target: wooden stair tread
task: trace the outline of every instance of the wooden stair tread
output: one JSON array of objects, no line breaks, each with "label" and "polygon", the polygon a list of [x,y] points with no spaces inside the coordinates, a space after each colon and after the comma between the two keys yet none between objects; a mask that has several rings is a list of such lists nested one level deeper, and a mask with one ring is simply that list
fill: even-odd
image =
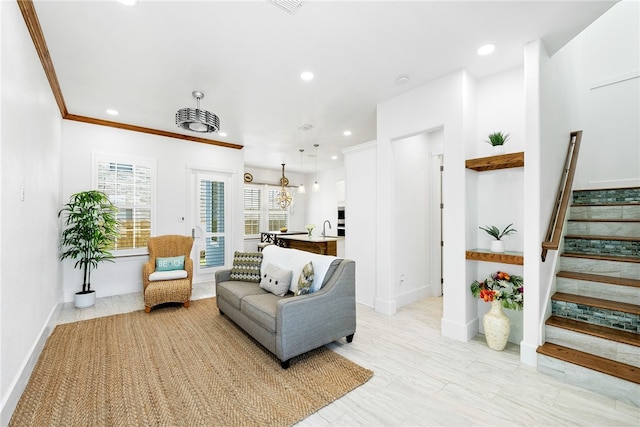
[{"label": "wooden stair tread", "polygon": [[565,235],[565,239],[570,239],[593,240],[608,240],[621,241],[640,242],[640,237],[634,236],[608,236],[586,235]]},{"label": "wooden stair tread", "polygon": [[594,307],[639,315],[640,315],[640,306],[633,304],[626,303],[585,296],[566,293],[557,292],[550,298],[553,300],[562,301]]},{"label": "wooden stair tread", "polygon": [[628,278],[607,276],[595,274],[577,272],[569,271],[559,271],[556,276],[559,277],[568,278],[578,280],[602,283],[625,286],[636,287],[640,287],[640,280]]},{"label": "wooden stair tread", "polygon": [[537,353],[551,357],[609,375],[638,384],[640,384],[640,368],[594,355],[547,342],[537,348]]},{"label": "wooden stair tread", "polygon": [[640,334],[620,330],[603,326],[552,315],[545,323],[546,325],[553,326],[564,329],[609,340],[634,346],[640,347]]},{"label": "wooden stair tread", "polygon": [[564,251],[561,255],[562,256],[577,258],[580,258],[596,260],[608,261],[625,262],[640,263],[640,257],[632,257],[616,256],[608,255],[588,254],[568,252]]}]

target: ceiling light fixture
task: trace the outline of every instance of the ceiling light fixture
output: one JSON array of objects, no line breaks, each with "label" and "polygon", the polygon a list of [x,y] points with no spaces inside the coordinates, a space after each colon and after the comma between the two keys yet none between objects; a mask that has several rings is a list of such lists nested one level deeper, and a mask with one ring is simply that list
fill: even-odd
[{"label": "ceiling light fixture", "polygon": [[[302,165],[303,163],[303,155],[304,149],[299,149],[300,153],[300,166],[301,174],[303,171]],[[304,192],[305,194],[306,190],[304,186],[304,183],[301,183],[298,188],[298,192],[303,194]]]},{"label": "ceiling light fixture", "polygon": [[226,137],[227,135],[227,133],[225,132],[219,132],[218,135],[222,137]]},{"label": "ceiling light fixture", "polygon": [[178,111],[175,116],[175,119],[177,126],[190,131],[205,133],[218,132],[220,128],[220,122],[218,116],[208,111],[200,109],[200,100],[204,97],[204,93],[199,91],[193,91],[192,94],[197,101],[197,105],[196,109],[190,108],[183,108]]},{"label": "ceiling light fixture", "polygon": [[122,4],[128,6],[134,6],[137,2],[137,0],[117,0]]},{"label": "ceiling light fixture", "polygon": [[483,56],[491,54],[495,50],[496,46],[495,44],[486,44],[477,49],[477,54]]},{"label": "ceiling light fixture", "polygon": [[396,80],[396,85],[404,85],[408,83],[409,81],[409,76],[405,75],[400,75]]},{"label": "ceiling light fixture", "polygon": [[316,178],[314,183],[312,187],[312,191],[314,192],[318,192],[320,189],[320,187],[317,178],[317,166],[318,152],[317,152],[319,144],[314,144],[315,150],[315,170]]},{"label": "ceiling light fixture", "polygon": [[301,73],[300,78],[305,81],[309,81],[313,80],[314,76],[313,73],[309,72],[310,71],[306,71]]},{"label": "ceiling light fixture", "polygon": [[349,130],[345,130],[343,133],[344,136],[351,136],[352,134],[353,133]]},{"label": "ceiling light fixture", "polygon": [[116,110],[114,109],[108,109],[107,108],[106,113],[113,116],[116,116],[120,113]]},{"label": "ceiling light fixture", "polygon": [[281,189],[276,196],[275,201],[279,206],[282,210],[286,210],[291,204],[292,198],[291,194],[286,190],[285,186],[288,185],[289,181],[285,176],[285,164],[282,164],[282,177],[280,181],[281,185]]}]

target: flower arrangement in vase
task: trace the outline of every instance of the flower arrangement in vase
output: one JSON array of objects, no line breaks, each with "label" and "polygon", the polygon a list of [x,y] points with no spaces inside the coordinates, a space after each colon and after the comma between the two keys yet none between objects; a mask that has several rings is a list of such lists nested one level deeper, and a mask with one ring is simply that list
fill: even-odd
[{"label": "flower arrangement in vase", "polygon": [[510,329],[510,319],[503,313],[502,307],[517,310],[522,310],[524,302],[523,293],[523,277],[510,274],[499,271],[490,277],[481,282],[476,280],[471,285],[471,291],[474,297],[480,298],[487,302],[491,302],[491,309],[483,316],[483,325],[487,344],[491,349],[499,351],[504,349],[508,340]]},{"label": "flower arrangement in vase", "polygon": [[308,236],[310,239],[312,236],[312,232],[315,227],[315,224],[309,224],[305,226],[306,230],[307,230]]},{"label": "flower arrangement in vase", "polygon": [[512,227],[513,223],[507,226],[504,230],[500,231],[500,229],[493,225],[479,228],[486,232],[496,240],[491,242],[491,252],[504,253],[505,249],[504,247],[504,243],[501,239],[505,236],[517,232],[517,230]]},{"label": "flower arrangement in vase", "polygon": [[488,135],[488,139],[486,142],[490,144],[494,147],[495,154],[504,154],[504,145],[511,136],[502,132],[495,132]]}]

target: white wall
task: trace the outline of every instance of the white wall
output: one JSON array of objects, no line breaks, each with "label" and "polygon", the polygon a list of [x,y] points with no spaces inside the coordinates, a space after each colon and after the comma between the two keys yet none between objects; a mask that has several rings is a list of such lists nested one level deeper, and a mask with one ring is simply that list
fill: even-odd
[{"label": "white wall", "polygon": [[[64,121],[63,128],[64,143],[63,150],[63,196],[65,200],[73,193],[91,188],[92,158],[93,153],[104,153],[155,159],[157,163],[156,222],[151,235],[176,234],[190,235],[194,224],[191,213],[193,209],[189,204],[191,198],[190,173],[195,170],[217,172],[231,175],[232,183],[226,194],[231,209],[227,224],[231,237],[227,254],[227,265],[231,264],[233,251],[243,249],[242,192],[244,168],[243,163],[243,151],[146,134],[70,121]],[[99,297],[142,291],[141,269],[148,256],[118,258],[114,263],[103,263],[92,274],[92,287]],[[74,293],[80,290],[82,282],[81,271],[73,269],[73,261],[64,261],[63,266],[64,301],[72,301]],[[194,277],[194,282],[213,280],[213,273]],[[179,221],[181,217],[187,218],[184,222]]]},{"label": "white wall", "polygon": [[443,335],[466,341],[471,337],[470,321],[477,311],[475,302],[468,291],[465,258],[466,234],[461,232],[461,225],[466,223],[466,210],[464,161],[467,155],[465,141],[476,133],[475,117],[472,112],[475,108],[475,92],[473,79],[466,73],[461,71],[449,75],[378,105],[378,119],[376,205],[377,226],[376,231],[376,265],[377,283],[375,307],[380,312],[393,314],[397,309],[396,288],[398,273],[394,260],[399,256],[412,257],[404,247],[395,247],[393,236],[397,222],[393,206],[395,182],[397,175],[393,160],[391,141],[417,134],[433,129],[443,129],[444,141],[444,174],[443,181],[444,215],[443,233],[445,242],[443,259],[444,267],[444,293],[442,331]]},{"label": "white wall", "polygon": [[376,185],[376,142],[372,141],[343,150],[345,167],[345,186],[346,190],[345,205],[345,227],[346,231],[345,244],[345,257],[354,260],[356,264],[356,301],[373,308],[375,304],[377,278],[376,273]]},{"label": "white wall", "polygon": [[[0,90],[1,94],[0,115],[0,308],[0,425],[6,425],[24,388],[39,354],[54,324],[61,295],[58,241],[57,215],[61,199],[61,121],[60,114],[16,2],[0,2]],[[24,187],[24,201],[20,195]]]}]

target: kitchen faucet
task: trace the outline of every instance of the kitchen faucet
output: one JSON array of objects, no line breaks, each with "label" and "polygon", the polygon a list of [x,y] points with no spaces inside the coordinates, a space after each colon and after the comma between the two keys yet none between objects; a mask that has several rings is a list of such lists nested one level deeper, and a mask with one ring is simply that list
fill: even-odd
[{"label": "kitchen faucet", "polygon": [[325,220],[323,223],[322,237],[325,238],[326,236],[325,226],[328,222],[329,226],[329,229],[332,229],[331,224],[329,220]]}]

